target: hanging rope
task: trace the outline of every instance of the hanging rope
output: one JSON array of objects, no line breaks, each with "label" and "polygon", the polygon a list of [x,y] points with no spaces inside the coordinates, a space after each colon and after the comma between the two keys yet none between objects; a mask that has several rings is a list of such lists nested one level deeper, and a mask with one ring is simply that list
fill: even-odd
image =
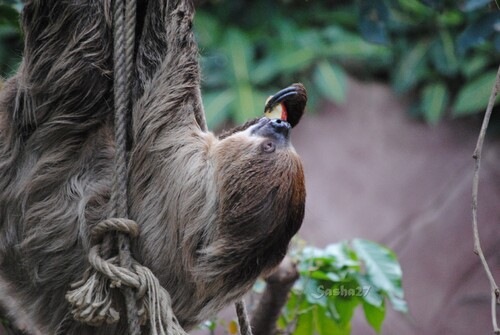
[{"label": "hanging rope", "polygon": [[[72,314],[76,319],[91,325],[101,325],[105,323],[117,323],[121,315],[114,307],[111,290],[121,288],[126,300],[128,326],[130,335],[141,335],[140,327],[149,320],[151,335],[188,335],[179,324],[172,311],[170,296],[150,270],[136,262],[130,255],[130,237],[137,237],[139,230],[137,224],[128,218],[127,189],[127,172],[126,149],[128,114],[131,107],[131,95],[135,34],[136,0],[114,0],[114,77],[115,135],[116,148],[115,155],[115,172],[110,201],[112,205],[111,218],[97,224],[91,231],[93,245],[90,250],[88,260],[91,267],[85,273],[83,279],[73,284],[66,296],[72,307]],[[117,233],[119,256],[110,257],[114,239],[113,233]]]},{"label": "hanging rope", "polygon": [[[141,335],[141,326],[149,320],[151,335],[187,335],[178,322],[172,311],[170,296],[150,270],[136,262],[130,255],[130,237],[135,238],[139,232],[138,224],[128,219],[127,170],[127,154],[126,150],[128,115],[132,104],[131,100],[132,76],[134,63],[136,0],[114,0],[114,27],[113,31],[114,43],[114,76],[115,140],[116,144],[115,159],[115,172],[110,201],[112,205],[111,218],[98,223],[91,231],[93,245],[90,250],[88,259],[91,268],[87,269],[82,280],[72,284],[66,296],[71,305],[74,318],[91,325],[101,325],[105,323],[117,323],[121,316],[113,306],[111,291],[116,288],[121,288],[125,298],[129,335]],[[244,302],[240,300],[235,304],[241,335],[252,335]],[[119,256],[110,257],[113,243],[113,233],[117,233]]]},{"label": "hanging rope", "polygon": [[[131,86],[132,76],[135,28],[135,0],[115,0],[114,5],[114,75],[115,141],[116,145],[115,154],[115,175],[112,192],[112,203],[114,207],[113,217],[128,219],[128,206],[127,183],[128,179],[126,153],[127,112],[131,109]],[[126,287],[123,291],[126,304],[129,335],[140,335],[140,327],[137,312],[136,300],[131,288]],[[119,258],[121,267],[131,269],[130,245],[129,235],[122,233],[118,233]]]}]

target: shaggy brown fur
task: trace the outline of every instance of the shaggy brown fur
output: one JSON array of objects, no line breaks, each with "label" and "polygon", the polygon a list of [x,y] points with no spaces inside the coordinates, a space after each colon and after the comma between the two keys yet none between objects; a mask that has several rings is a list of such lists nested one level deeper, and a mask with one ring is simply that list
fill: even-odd
[{"label": "shaggy brown fur", "polygon": [[[245,293],[259,275],[277,265],[284,256],[290,239],[300,226],[304,212],[305,190],[301,162],[286,136],[274,130],[267,119],[221,140],[207,131],[200,97],[198,55],[191,29],[193,8],[189,1],[139,1],[136,60],[129,162],[129,214],[140,226],[140,236],[132,245],[134,259],[151,268],[171,295],[175,314],[185,328],[190,329]],[[124,313],[119,324],[95,328],[80,324],[72,319],[64,297],[70,283],[80,279],[87,265],[86,256],[90,244],[89,229],[109,214],[108,202],[113,171],[112,79],[111,0],[33,0],[26,3],[22,17],[26,41],[23,62],[17,74],[6,83],[0,98],[0,297],[17,316],[21,316],[44,334],[124,334]]]}]

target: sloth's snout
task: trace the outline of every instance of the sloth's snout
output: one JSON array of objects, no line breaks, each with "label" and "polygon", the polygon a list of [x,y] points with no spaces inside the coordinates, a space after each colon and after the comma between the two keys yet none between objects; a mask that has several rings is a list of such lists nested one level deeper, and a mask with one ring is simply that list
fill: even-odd
[{"label": "sloth's snout", "polygon": [[251,134],[254,135],[275,139],[278,143],[282,143],[285,147],[288,143],[291,124],[286,121],[279,119],[271,119],[264,117],[259,120],[257,124],[253,126],[251,130]]},{"label": "sloth's snout", "polygon": [[287,122],[280,119],[273,119],[269,122],[271,126],[276,132],[283,134],[286,138],[287,137],[290,129],[291,129],[291,125]]}]

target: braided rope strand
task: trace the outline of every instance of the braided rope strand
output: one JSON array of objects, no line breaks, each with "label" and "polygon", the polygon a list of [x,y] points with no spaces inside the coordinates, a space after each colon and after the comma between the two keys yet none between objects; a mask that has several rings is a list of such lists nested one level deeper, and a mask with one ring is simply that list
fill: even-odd
[{"label": "braided rope strand", "polygon": [[[172,310],[170,295],[160,284],[158,280],[150,270],[134,261],[130,253],[130,237],[138,236],[138,225],[133,221],[128,219],[128,202],[127,185],[128,181],[127,160],[127,131],[132,103],[131,99],[134,63],[136,12],[136,0],[115,0],[113,11],[114,85],[115,133],[115,169],[110,202],[112,206],[110,218],[99,223],[91,231],[93,246],[89,252],[89,261],[92,270],[86,272],[83,279],[72,285],[72,290],[68,291],[66,297],[73,307],[72,313],[76,319],[98,326],[104,322],[113,323],[119,321],[119,314],[113,307],[110,291],[115,288],[121,288],[125,298],[129,335],[141,335],[141,327],[149,318],[151,335],[187,335],[178,322]],[[239,300],[236,305],[241,335],[252,335],[244,302]],[[117,232],[119,256],[109,258],[113,242],[113,232]]]},{"label": "braided rope strand", "polygon": [[[115,0],[114,17],[114,91],[115,113],[115,141],[116,145],[115,158],[115,175],[113,187],[114,203],[114,216],[128,219],[128,206],[127,183],[128,179],[126,155],[127,127],[127,117],[130,106],[132,72],[135,29],[135,8],[136,4],[134,0]],[[136,299],[131,288],[125,287],[123,293],[126,301],[128,326],[130,335],[140,335],[140,325],[137,313]],[[118,238],[120,266],[127,269],[131,267],[132,261],[130,254],[130,241],[128,235],[119,232]]]}]

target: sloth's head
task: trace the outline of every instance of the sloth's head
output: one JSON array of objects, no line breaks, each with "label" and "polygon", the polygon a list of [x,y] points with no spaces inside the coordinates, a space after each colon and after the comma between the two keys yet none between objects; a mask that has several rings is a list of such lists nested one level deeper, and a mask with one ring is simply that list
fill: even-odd
[{"label": "sloth's head", "polygon": [[[227,243],[223,243],[225,247],[224,256],[219,253],[217,262],[235,262],[235,257],[245,257],[237,261],[246,265],[242,273],[232,275],[253,277],[276,266],[285,255],[290,240],[300,227],[304,216],[305,190],[302,162],[290,142],[291,124],[279,118],[264,117],[248,123],[237,131],[221,139],[215,151],[215,173],[218,196],[217,226],[219,237],[226,241],[234,241],[234,249],[227,250]],[[300,112],[302,114],[305,104],[304,99]],[[285,99],[275,102],[282,103]],[[249,270],[253,273],[243,273]],[[247,250],[254,250],[250,254]],[[242,254],[241,249],[246,249]]]}]

